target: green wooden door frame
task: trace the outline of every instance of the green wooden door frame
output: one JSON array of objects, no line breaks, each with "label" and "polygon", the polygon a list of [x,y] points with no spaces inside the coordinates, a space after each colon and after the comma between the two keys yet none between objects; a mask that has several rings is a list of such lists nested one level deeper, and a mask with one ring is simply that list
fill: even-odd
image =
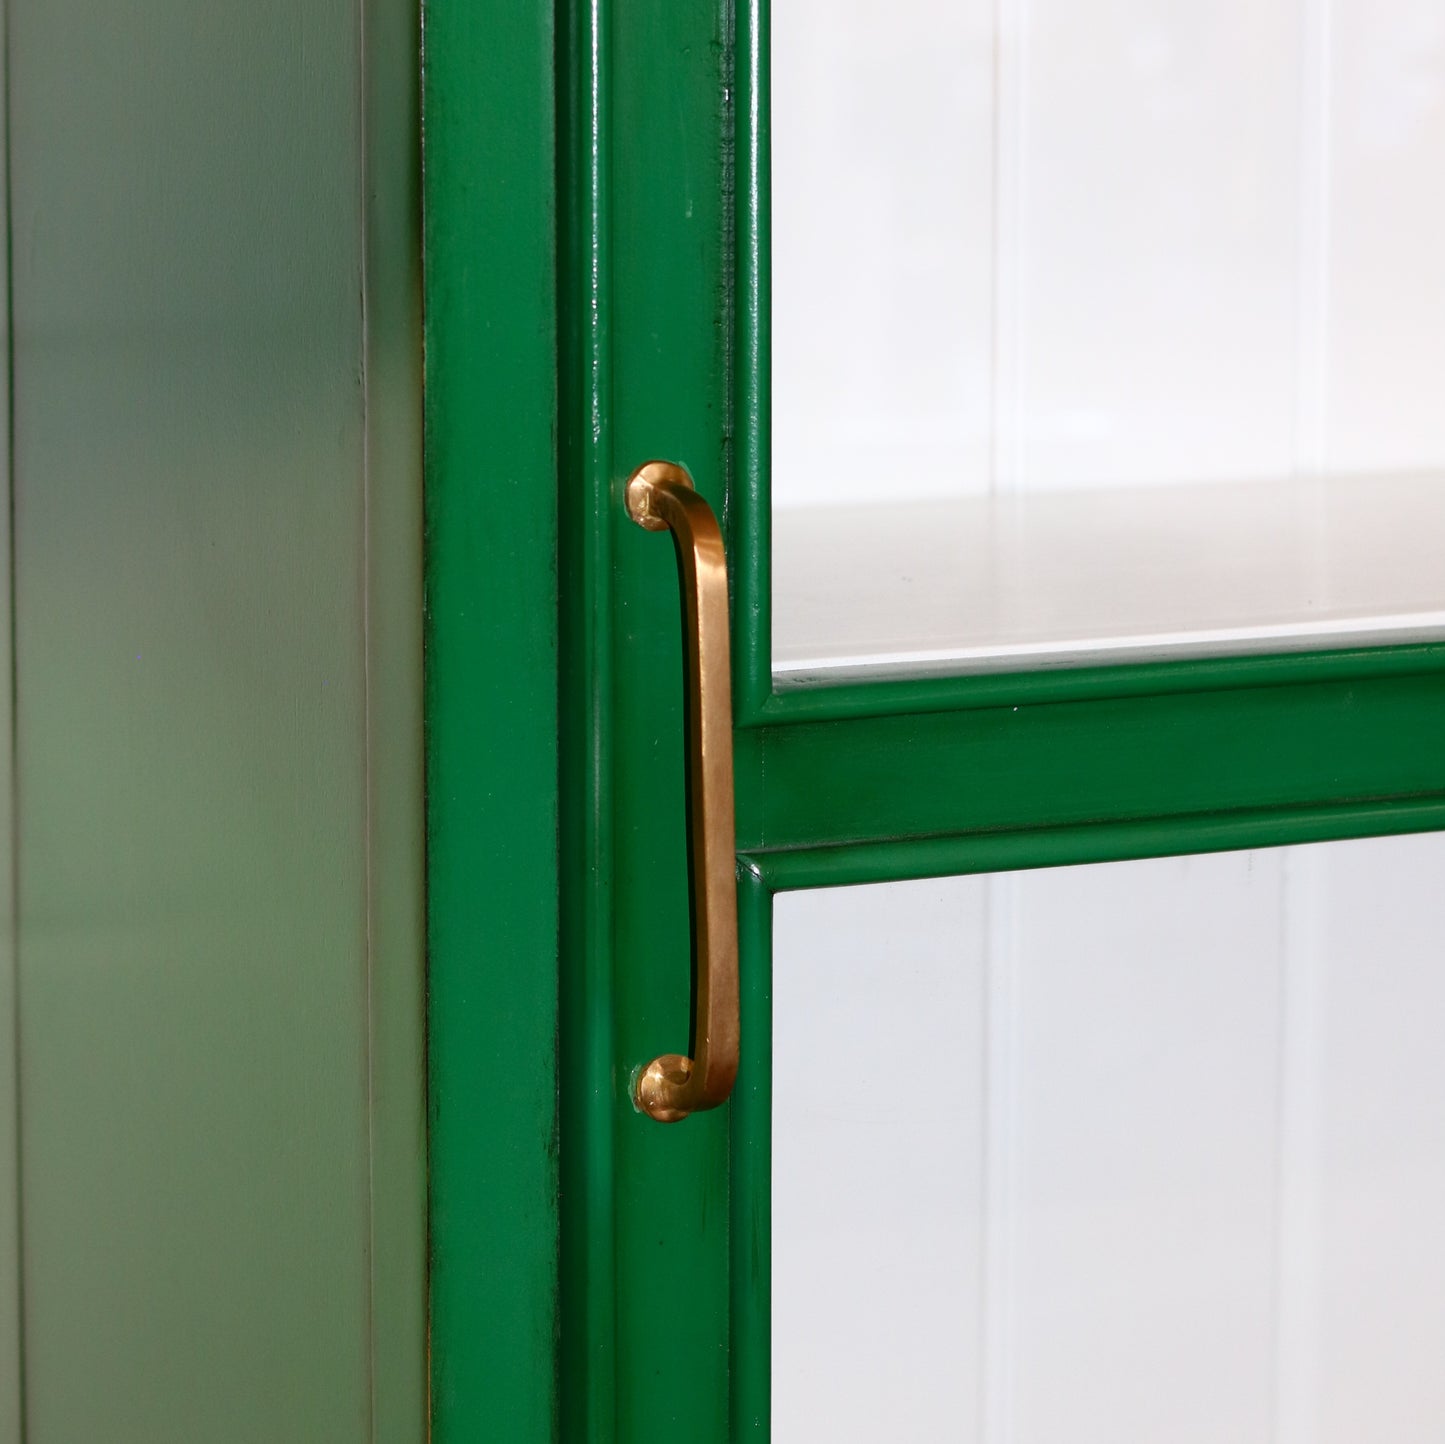
[{"label": "green wooden door frame", "polygon": [[426,634],[431,1412],[438,1441],[555,1439],[557,888],[556,322],[552,16],[549,5],[440,0],[424,7],[424,195],[426,422]]},{"label": "green wooden door frame", "polygon": [[[433,1425],[440,1444],[491,1438],[601,1444],[684,1437],[699,1444],[767,1437],[768,1085],[771,895],[778,890],[1445,829],[1445,645],[1412,646],[980,677],[774,687],[769,659],[766,0],[681,6],[670,0],[533,2],[428,0],[425,59]],[[626,521],[620,487],[633,466],[654,455],[682,461],[725,518],[733,576],[745,1059],[732,1107],[662,1129],[632,1110],[628,1069],[685,1038],[688,1002],[681,642],[671,550]]]}]

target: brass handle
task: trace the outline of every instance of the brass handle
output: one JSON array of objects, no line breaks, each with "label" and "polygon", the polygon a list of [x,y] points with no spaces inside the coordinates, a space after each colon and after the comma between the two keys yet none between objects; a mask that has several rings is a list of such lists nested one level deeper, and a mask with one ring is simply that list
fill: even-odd
[{"label": "brass handle", "polygon": [[691,817],[692,929],[696,969],[693,1058],[669,1053],[653,1060],[638,1076],[634,1098],[639,1109],[660,1122],[673,1122],[725,1102],[733,1086],[739,1059],[738,941],[727,571],[721,535],[715,516],[683,467],[664,461],[650,461],[633,473],[625,490],[630,517],[647,530],[671,530],[680,566],[687,639],[688,733],[688,785]]}]

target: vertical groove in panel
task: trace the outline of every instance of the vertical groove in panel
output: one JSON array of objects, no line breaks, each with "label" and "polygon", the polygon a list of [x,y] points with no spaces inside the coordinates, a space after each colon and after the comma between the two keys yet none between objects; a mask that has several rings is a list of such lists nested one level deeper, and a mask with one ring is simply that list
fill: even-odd
[{"label": "vertical groove in panel", "polygon": [[1430,0],[1331,0],[1332,68],[1329,100],[1331,255],[1330,294],[1332,345],[1328,360],[1330,470],[1350,474],[1438,470],[1445,461],[1445,412],[1439,404],[1439,374],[1445,359],[1445,288],[1440,285],[1439,257],[1445,238],[1445,210],[1437,181],[1445,148],[1445,11]]},{"label": "vertical groove in panel", "polygon": [[1025,148],[1026,10],[1028,0],[995,0],[993,95],[994,133],[993,137],[992,374],[990,492],[995,496],[1020,491],[1024,481],[1022,313],[1023,299],[1022,252]]},{"label": "vertical groove in panel", "polygon": [[[775,1444],[862,1444],[884,1438],[941,1440],[974,1433],[981,1410],[983,1122],[985,884],[977,878],[947,878],[880,887],[783,896],[779,899],[775,978],[771,1254],[735,1220],[738,1267],[761,1277],[771,1258],[772,1434]],[[753,1405],[741,1419],[756,1428],[765,1398],[754,1380],[748,1382]],[[918,1089],[943,1076],[950,1080],[931,1106]],[[743,1106],[756,1118],[757,1098],[735,1094],[734,1125]],[[744,1070],[762,1042],[746,1026]],[[745,1168],[734,1190],[751,1193]]]},{"label": "vertical groove in panel", "polygon": [[1278,1209],[1276,1227],[1274,1406],[1273,1444],[1314,1444],[1318,1437],[1321,1203],[1320,1151],[1322,1142],[1324,989],[1321,856],[1317,849],[1295,848],[1284,853],[1281,877],[1281,994],[1278,1095]]},{"label": "vertical groove in panel", "polygon": [[1445,1415],[1445,1379],[1438,1364],[1445,1351],[1445,1255],[1438,1222],[1445,1209],[1445,1093],[1441,1086],[1441,1032],[1445,1009],[1445,984],[1439,967],[1445,930],[1445,896],[1440,887],[1443,836],[1416,839],[1388,838],[1317,849],[1320,955],[1327,982],[1318,995],[1322,1020],[1320,1079],[1325,1093],[1319,1123],[1315,1433],[1310,1444],[1354,1444],[1354,1440],[1438,1440]]},{"label": "vertical groove in panel", "polygon": [[430,1436],[438,1444],[491,1440],[556,1441],[558,976],[558,679],[580,680],[581,665],[558,667],[557,393],[558,333],[556,90],[586,73],[555,45],[572,6],[429,1],[425,8],[425,326],[427,910]]},{"label": "vertical groove in panel", "polygon": [[1297,7],[1251,6],[1244,0],[1206,7],[1124,0],[1091,6],[1036,0],[1028,29],[1024,265],[1026,465],[1031,489],[1240,481],[1279,474],[1292,466],[1296,377],[1296,325],[1299,17]]},{"label": "vertical groove in panel", "polygon": [[1014,1225],[1016,1196],[1014,1172],[1015,1117],[1016,1009],[1015,974],[1019,877],[1011,874],[995,874],[986,878],[984,1012],[984,1123],[981,1335],[983,1352],[980,1437],[984,1444],[1006,1444],[1013,1436],[1014,1301]]},{"label": "vertical groove in panel", "polygon": [[559,1136],[584,1141],[559,1153],[559,1376],[568,1382],[559,1392],[555,1429],[563,1438],[610,1444],[618,1434],[620,1360],[617,1092],[613,1061],[618,1038],[617,978],[613,946],[618,921],[613,726],[618,690],[613,614],[614,553],[609,490],[614,443],[615,361],[613,211],[614,7],[603,0],[571,0],[557,9],[557,268],[558,400],[557,461],[560,496],[576,520],[559,526],[559,958],[559,1054],[569,1065],[559,1071]]},{"label": "vertical groove in panel", "polygon": [[1237,855],[1029,874],[1023,885],[1013,1007],[1018,1042],[1012,1150],[1015,1162],[1013,1435],[1024,1441],[1263,1440],[1269,1430],[1276,1195],[1279,891],[1276,859]]},{"label": "vertical groove in panel", "polygon": [[1297,369],[1295,465],[1297,474],[1319,474],[1326,462],[1328,425],[1327,407],[1329,350],[1330,207],[1332,59],[1332,0],[1302,0],[1301,95],[1299,161],[1299,217]]},{"label": "vertical groove in panel", "polygon": [[376,823],[372,785],[372,755],[374,743],[373,674],[370,630],[374,595],[370,552],[372,537],[372,457],[368,291],[372,283],[367,225],[368,143],[366,120],[367,10],[365,0],[354,0],[358,67],[357,88],[361,122],[357,134],[357,206],[360,352],[358,374],[362,419],[360,443],[360,507],[358,543],[362,559],[361,576],[360,662],[364,703],[360,765],[362,794],[363,952],[365,1027],[364,1059],[366,1120],[366,1178],[363,1223],[368,1242],[368,1263],[364,1285],[366,1348],[366,1384],[364,1396],[364,1438],[375,1444],[376,1434],[376,1277],[377,1273],[375,1115],[377,1097],[374,1041],[376,1002],[374,830]]},{"label": "vertical groove in panel", "polygon": [[56,0],[9,10],[14,329],[16,666],[23,664],[17,780],[32,804],[22,822],[25,1407],[30,1434],[51,1440],[288,1439],[355,1444],[366,1432],[368,1270],[361,469],[358,47],[355,6],[277,0],[241,7]]},{"label": "vertical groove in panel", "polygon": [[995,149],[998,0],[908,0],[892,7],[793,0],[772,14],[771,185],[771,460],[773,501],[782,508],[985,494],[991,467]]}]

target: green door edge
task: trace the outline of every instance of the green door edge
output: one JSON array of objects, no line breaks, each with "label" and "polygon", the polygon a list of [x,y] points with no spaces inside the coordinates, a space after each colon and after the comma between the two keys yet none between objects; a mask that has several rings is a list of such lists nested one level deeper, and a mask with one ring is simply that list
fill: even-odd
[{"label": "green door edge", "polygon": [[[365,714],[353,720],[365,733],[365,913],[355,926],[365,937],[365,1036],[357,1040],[356,1064],[367,1099],[362,1240],[356,1264],[366,1275],[366,1303],[358,1318],[369,1376],[358,1379],[358,1407],[369,1439],[399,1443],[423,1439],[426,1429],[424,1108],[421,631],[421,491],[419,6],[415,0],[363,0],[354,13],[360,51],[336,53],[311,68],[318,98],[346,94],[359,106],[353,138],[362,167],[357,194],[362,262],[354,277],[363,335],[356,394],[364,410],[364,567],[358,579],[364,592]],[[13,340],[8,300],[0,352],[5,397],[0,535],[0,649],[5,698],[0,704],[0,794],[5,800],[5,837],[0,877],[0,1147],[14,1178],[20,1177],[18,943],[15,694],[15,551],[12,474]],[[0,1189],[0,1444],[18,1444],[26,1432],[20,1201],[17,1190]],[[248,1349],[260,1349],[258,1367],[306,1377],[308,1358],[277,1356],[274,1339],[236,1336],[224,1348],[244,1369]],[[0,158],[9,220],[12,133],[8,95],[0,106]],[[144,1308],[126,1326],[132,1336],[164,1345]],[[0,10],[0,41],[9,89],[13,13]],[[352,1399],[326,1394],[317,1403],[343,1426]],[[197,1161],[181,1152],[172,1158],[170,1185]],[[303,145],[314,114],[303,106],[295,117]],[[212,644],[236,643],[213,618]],[[322,589],[331,581],[319,560],[311,582]],[[158,1379],[141,1379],[142,1394],[156,1395]],[[9,281],[11,253],[8,224],[3,263]],[[298,1055],[294,1066],[315,1068],[319,1059]],[[174,58],[193,58],[182,35]],[[317,1299],[317,1309],[338,1308],[340,1300]],[[184,62],[168,77],[185,84]],[[339,68],[351,83],[333,91]],[[348,1221],[332,1216],[329,1223],[338,1233]],[[215,1321],[229,1317],[222,1298]],[[284,182],[273,198],[285,206]],[[183,205],[173,223],[185,226]]]},{"label": "green door edge", "polygon": [[362,10],[364,107],[367,431],[366,559],[368,889],[371,1173],[371,1305],[372,1437],[379,1444],[400,1444],[425,1437],[428,1389],[426,1342],[425,877],[423,642],[418,611],[423,601],[423,425],[420,74],[420,6],[417,0],[366,0]]},{"label": "green door edge", "polygon": [[428,877],[428,1096],[431,1427],[437,1441],[554,1439],[557,1221],[556,1090],[557,972],[557,684],[553,30],[550,5],[431,0],[423,11],[427,817]]}]

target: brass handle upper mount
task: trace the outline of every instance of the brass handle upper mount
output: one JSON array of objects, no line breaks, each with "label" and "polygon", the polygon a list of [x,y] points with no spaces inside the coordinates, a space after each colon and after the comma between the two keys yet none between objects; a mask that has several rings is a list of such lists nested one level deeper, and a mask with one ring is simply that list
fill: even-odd
[{"label": "brass handle upper mount", "polygon": [[739,992],[731,690],[727,573],[721,533],[716,518],[683,467],[666,461],[649,461],[632,474],[625,491],[630,518],[648,530],[672,532],[679,562],[685,619],[688,702],[688,786],[691,818],[692,930],[696,970],[692,1057],[672,1053],[657,1057],[638,1075],[634,1098],[639,1109],[660,1122],[674,1122],[725,1102],[732,1088],[739,1061]]}]

